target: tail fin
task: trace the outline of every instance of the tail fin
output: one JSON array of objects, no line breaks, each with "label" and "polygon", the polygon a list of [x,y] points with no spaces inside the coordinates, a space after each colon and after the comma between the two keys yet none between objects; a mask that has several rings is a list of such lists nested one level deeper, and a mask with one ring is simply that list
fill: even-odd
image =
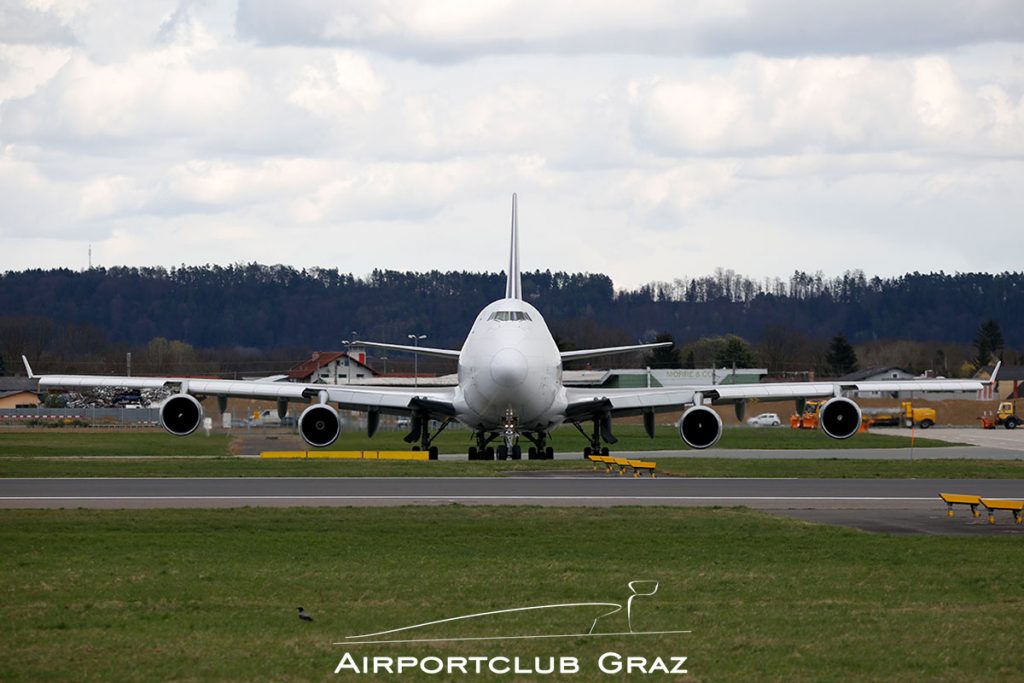
[{"label": "tail fin", "polygon": [[511,247],[505,298],[522,300],[522,293],[519,256],[518,231],[517,206],[517,195],[513,192],[512,199]]}]

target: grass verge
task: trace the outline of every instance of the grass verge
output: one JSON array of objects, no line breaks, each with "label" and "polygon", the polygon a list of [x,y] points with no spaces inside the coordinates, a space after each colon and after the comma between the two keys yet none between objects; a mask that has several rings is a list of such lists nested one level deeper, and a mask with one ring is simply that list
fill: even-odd
[{"label": "grass verge", "polygon": [[[67,458],[53,459],[0,458],[0,477],[312,477],[497,476],[536,471],[592,471],[592,465],[584,460],[478,462],[456,461],[419,462],[385,461],[267,460],[247,458],[190,459],[175,458],[107,459],[88,460]],[[822,459],[768,459],[692,458],[657,458],[658,470],[663,475],[699,477],[778,477],[847,478],[1024,479],[1024,460],[875,460],[834,458]]]},{"label": "grass verge", "polygon": [[[230,455],[231,439],[247,439],[258,433],[240,433],[236,436],[214,434],[208,437],[198,434],[182,438],[162,432],[105,432],[39,429],[35,430],[0,432],[0,456],[41,456],[50,457],[73,456],[207,456]],[[820,432],[803,430],[728,428],[716,448],[731,449],[814,449],[842,450],[852,448],[904,448],[910,445],[909,437],[887,434],[861,434],[851,439],[839,441],[831,439]],[[618,440],[614,450],[688,450],[675,431],[667,428],[660,429],[653,440],[648,438],[639,425],[621,425],[615,429]],[[410,447],[398,432],[383,432],[371,439],[360,433],[345,433],[330,450],[404,450]],[[572,427],[561,427],[553,436],[551,443],[558,452],[581,452],[587,442]],[[469,443],[469,431],[457,430],[443,433],[436,442],[442,454],[463,454]],[[914,446],[921,448],[949,446],[953,444],[936,440],[917,438]],[[297,436],[273,434],[285,438],[277,448],[288,450],[290,441],[297,448],[305,448]]]},{"label": "grass verge", "polygon": [[0,456],[173,456],[184,455],[221,456],[230,454],[230,436],[223,434],[214,434],[210,436],[195,434],[188,437],[173,437],[165,432],[60,430],[48,429],[0,432]]},{"label": "grass verge", "polygon": [[[606,650],[640,656],[688,655],[689,681],[857,681],[1020,680],[1019,636],[1005,619],[1024,610],[1024,585],[1013,579],[1024,560],[1024,548],[1015,538],[899,537],[826,527],[735,509],[619,508],[606,509],[452,508],[87,511],[0,511],[0,679],[7,681],[265,680],[300,681],[329,679],[345,649],[356,655],[579,657],[582,672],[572,680],[598,680],[597,659]],[[633,628],[645,631],[688,629],[692,635],[424,645],[340,647],[331,644],[342,637],[462,614],[529,605],[585,601],[624,602],[633,579],[659,580],[658,594],[634,603]],[[438,637],[587,631],[592,615],[520,613],[515,618],[466,622],[461,630],[422,633]],[[623,613],[601,622],[602,631],[628,630]],[[315,616],[311,624],[296,618],[299,604]],[[358,680],[397,680],[395,676],[359,676]],[[401,680],[441,680],[420,674]],[[509,679],[485,674],[470,680]]]}]

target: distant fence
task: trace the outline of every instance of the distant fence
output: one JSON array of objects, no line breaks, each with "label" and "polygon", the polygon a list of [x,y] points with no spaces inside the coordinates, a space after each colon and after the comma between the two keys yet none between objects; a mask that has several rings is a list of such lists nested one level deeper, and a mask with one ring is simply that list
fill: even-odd
[{"label": "distant fence", "polygon": [[28,422],[34,420],[46,421],[79,420],[96,425],[110,424],[115,425],[146,426],[159,425],[159,408],[128,409],[124,408],[98,408],[84,407],[82,408],[34,408],[0,409],[0,424],[10,425]]}]

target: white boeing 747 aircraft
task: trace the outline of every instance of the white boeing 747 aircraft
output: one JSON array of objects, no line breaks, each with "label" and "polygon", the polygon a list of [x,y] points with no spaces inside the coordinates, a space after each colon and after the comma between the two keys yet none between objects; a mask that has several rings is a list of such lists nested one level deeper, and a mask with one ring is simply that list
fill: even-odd
[{"label": "white boeing 747 aircraft", "polygon": [[[617,443],[612,428],[613,417],[642,415],[647,435],[654,437],[655,413],[682,411],[677,426],[682,440],[692,448],[703,449],[714,445],[722,434],[722,421],[708,403],[742,403],[749,399],[777,400],[831,397],[819,410],[820,428],[831,438],[846,439],[859,431],[862,411],[843,392],[952,391],[977,391],[987,384],[981,381],[936,379],[875,382],[811,382],[744,385],[714,385],[645,389],[570,388],[562,384],[563,361],[644,350],[670,345],[665,343],[560,352],[540,312],[522,298],[519,257],[516,195],[512,199],[512,233],[505,296],[484,308],[476,319],[460,351],[361,341],[366,346],[449,358],[458,360],[458,386],[446,388],[387,388],[344,385],[302,384],[280,381],[240,381],[179,378],[48,375],[39,377],[40,389],[99,387],[168,388],[177,391],[160,405],[160,422],[172,435],[185,436],[194,432],[204,420],[201,399],[209,396],[277,400],[279,414],[284,415],[289,402],[312,403],[299,416],[298,429],[303,439],[313,447],[328,447],[340,437],[342,423],[336,408],[366,412],[369,436],[377,431],[381,414],[410,416],[412,428],[405,440],[437,456],[432,440],[454,420],[472,429],[475,445],[468,448],[469,459],[522,458],[522,441],[528,442],[528,457],[546,459],[554,457],[546,439],[559,426],[569,422],[590,441],[583,454],[609,453],[606,445]],[[430,421],[439,420],[440,427],[431,434]],[[34,376],[27,359],[23,360],[30,377]]]}]

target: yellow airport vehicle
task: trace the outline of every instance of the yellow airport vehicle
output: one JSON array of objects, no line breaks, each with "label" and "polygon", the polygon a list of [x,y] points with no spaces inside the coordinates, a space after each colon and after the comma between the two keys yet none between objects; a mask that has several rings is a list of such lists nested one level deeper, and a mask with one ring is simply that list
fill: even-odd
[{"label": "yellow airport vehicle", "polygon": [[990,499],[984,498],[980,501],[988,509],[988,516],[987,520],[989,524],[995,524],[995,510],[1004,510],[1009,511],[1013,514],[1015,523],[1019,525],[1024,521],[1024,500]]},{"label": "yellow airport vehicle", "polygon": [[941,493],[938,495],[947,505],[947,517],[954,517],[954,505],[969,505],[972,515],[976,518],[981,516],[977,506],[981,505],[981,496],[957,494]]},{"label": "yellow airport vehicle", "polygon": [[1024,419],[1017,413],[1015,401],[1004,401],[1000,403],[996,413],[995,421],[995,425],[1001,425],[1008,429],[1015,429],[1024,422]]},{"label": "yellow airport vehicle", "polygon": [[818,413],[825,400],[807,400],[804,405],[804,409],[802,413],[792,415],[790,419],[791,428],[796,429],[808,429],[813,430],[818,428],[819,420]]},{"label": "yellow airport vehicle", "polygon": [[932,408],[915,408],[911,401],[903,401],[898,409],[894,408],[884,408],[864,409],[865,419],[872,426],[901,426],[909,428],[916,427],[927,429],[934,425],[937,420],[936,410]]}]

